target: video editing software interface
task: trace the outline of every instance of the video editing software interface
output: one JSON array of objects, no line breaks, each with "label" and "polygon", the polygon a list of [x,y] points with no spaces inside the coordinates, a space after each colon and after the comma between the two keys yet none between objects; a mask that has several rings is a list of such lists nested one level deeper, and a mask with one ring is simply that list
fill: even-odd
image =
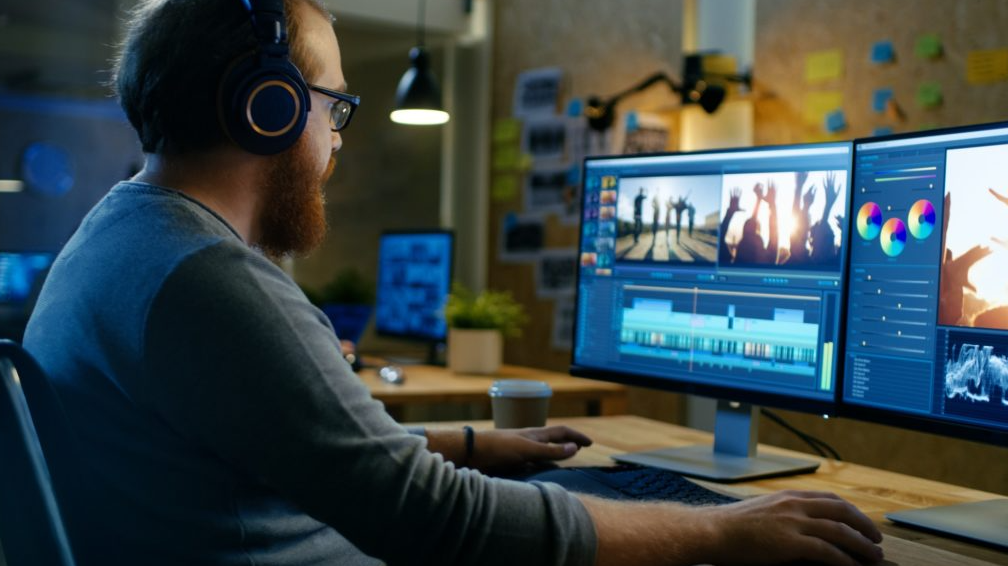
[{"label": "video editing software interface", "polygon": [[835,397],[837,347],[844,288],[844,265],[852,146],[849,142],[702,153],[594,158],[585,161],[574,364],[581,367],[832,403]]},{"label": "video editing software interface", "polygon": [[847,403],[1008,432],[1008,263],[1008,127],[1002,126],[857,144],[852,212],[857,215],[850,251],[850,290],[843,400]]},{"label": "video editing software interface", "polygon": [[53,253],[20,253],[0,252],[0,305],[20,305],[29,298],[36,283],[36,278],[49,267],[55,257]]},{"label": "video editing software interface", "polygon": [[379,253],[378,280],[376,299],[376,330],[381,333],[434,341],[444,341],[447,331],[443,310],[451,286],[453,237],[451,232],[384,233],[380,238]]}]

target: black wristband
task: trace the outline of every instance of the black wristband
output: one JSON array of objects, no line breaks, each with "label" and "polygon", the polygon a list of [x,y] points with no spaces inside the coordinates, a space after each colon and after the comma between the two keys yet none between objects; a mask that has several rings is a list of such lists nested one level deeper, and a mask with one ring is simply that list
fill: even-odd
[{"label": "black wristband", "polygon": [[470,425],[463,425],[465,454],[464,465],[467,468],[473,455],[474,450],[475,438],[474,430]]}]

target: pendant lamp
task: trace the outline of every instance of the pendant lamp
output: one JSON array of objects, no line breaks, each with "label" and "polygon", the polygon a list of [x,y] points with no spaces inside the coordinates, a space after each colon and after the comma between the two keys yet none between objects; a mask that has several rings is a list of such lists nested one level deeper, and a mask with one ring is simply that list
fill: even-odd
[{"label": "pendant lamp", "polygon": [[410,68],[406,70],[399,82],[396,94],[396,108],[390,114],[391,120],[397,123],[412,125],[438,125],[449,121],[449,114],[443,109],[440,89],[436,79],[430,68],[429,57],[424,45],[425,0],[419,0],[419,9],[417,29],[418,33],[418,45],[410,50]]}]

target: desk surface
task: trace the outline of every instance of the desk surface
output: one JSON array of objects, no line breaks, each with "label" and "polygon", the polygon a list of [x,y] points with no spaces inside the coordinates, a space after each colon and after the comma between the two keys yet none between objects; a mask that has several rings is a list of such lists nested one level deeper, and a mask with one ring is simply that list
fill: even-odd
[{"label": "desk surface", "polygon": [[545,381],[551,386],[555,398],[574,400],[599,400],[601,415],[625,414],[627,391],[624,386],[600,381],[577,378],[566,374],[531,368],[507,365],[503,365],[494,376],[457,374],[444,367],[421,365],[403,366],[407,380],[401,385],[392,385],[380,379],[374,367],[363,368],[358,374],[370,390],[373,396],[387,405],[399,405],[413,403],[488,401],[488,390],[494,380],[518,378]]},{"label": "desk surface", "polygon": [[[887,556],[887,564],[914,566],[960,565],[964,566],[1008,565],[1008,552],[897,526],[884,519],[884,513],[898,510],[994,499],[1004,496],[835,460],[821,460],[822,464],[816,473],[730,484],[698,483],[729,494],[743,497],[787,489],[821,490],[833,492],[852,502],[876,522],[886,537],[882,544]],[[626,452],[712,442],[712,434],[634,416],[550,419],[550,424],[566,424],[587,433],[595,443],[564,464],[570,465],[611,465],[610,455]],[[761,445],[762,450],[812,459],[809,455]],[[473,426],[491,428],[493,423],[481,422]],[[432,428],[446,423],[431,423]]]}]

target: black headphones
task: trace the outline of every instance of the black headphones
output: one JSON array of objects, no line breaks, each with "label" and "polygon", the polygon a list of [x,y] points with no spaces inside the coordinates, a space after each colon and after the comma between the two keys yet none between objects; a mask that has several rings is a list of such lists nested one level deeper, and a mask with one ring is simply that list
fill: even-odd
[{"label": "black headphones", "polygon": [[225,131],[232,140],[245,150],[260,155],[269,155],[282,152],[293,145],[304,130],[311,103],[307,85],[300,71],[290,60],[283,0],[241,0],[243,5],[249,12],[253,29],[258,45],[256,50],[240,57],[231,63],[221,80],[218,93],[218,112]]}]

